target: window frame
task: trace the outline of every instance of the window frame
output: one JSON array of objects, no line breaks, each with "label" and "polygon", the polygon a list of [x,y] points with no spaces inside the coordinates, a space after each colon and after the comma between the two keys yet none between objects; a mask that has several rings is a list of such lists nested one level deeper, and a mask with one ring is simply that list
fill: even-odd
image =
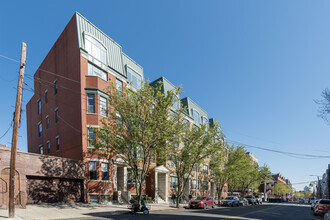
[{"label": "window frame", "polygon": [[[102,162],[101,164],[101,168],[102,176],[101,177],[103,181],[109,181],[109,163]],[[107,171],[105,171],[107,172],[103,171],[103,166],[105,163]],[[105,174],[107,175],[104,175]]]},{"label": "window frame", "polygon": [[[107,98],[100,95],[100,110],[100,115],[101,115],[106,117],[107,115],[108,108],[107,107]],[[102,105],[102,103],[105,103],[105,105]],[[103,100],[101,100],[101,99],[105,99]],[[104,107],[106,108],[103,108]]]},{"label": "window frame", "polygon": [[58,111],[58,107],[54,110],[55,116],[55,123],[57,124],[59,121]]},{"label": "window frame", "polygon": [[58,153],[60,149],[60,145],[59,136],[56,136],[55,140],[56,146],[56,150]]},{"label": "window frame", "polygon": [[[170,189],[177,189],[178,187],[178,177],[176,176],[170,176]],[[176,181],[171,181],[174,179],[176,179]]]},{"label": "window frame", "polygon": [[39,145],[39,154],[44,155],[43,149],[43,145]]},{"label": "window frame", "polygon": [[[85,51],[95,59],[100,62],[104,64],[107,64],[107,49],[105,45],[95,37],[93,35],[89,34],[85,34],[84,37],[84,45]],[[87,42],[90,43],[90,50],[89,52],[89,48],[87,48]],[[98,49],[99,51],[95,50]],[[96,53],[99,52],[99,54]],[[104,52],[104,54],[103,54],[102,52]],[[102,56],[104,55],[104,57]]]},{"label": "window frame", "polygon": [[[93,114],[97,113],[95,111],[96,108],[95,103],[95,94],[91,93],[87,93],[87,113],[89,114]],[[90,99],[92,96],[93,98],[91,101],[93,101],[93,104],[90,104]],[[92,106],[93,110],[91,113],[90,109]]]},{"label": "window frame", "polygon": [[[194,108],[192,108],[192,113],[193,119],[195,124],[200,125],[200,114],[198,110]],[[195,111],[198,115],[195,116],[195,112],[194,114]],[[198,121],[194,120],[197,119],[198,119]]]},{"label": "window frame", "polygon": [[38,124],[38,137],[42,137],[42,121],[39,121]]},{"label": "window frame", "polygon": [[56,96],[58,93],[58,84],[57,80],[58,79],[54,80],[54,95]]},{"label": "window frame", "polygon": [[[133,86],[133,88],[137,89],[141,89],[142,88],[143,76],[141,75],[131,67],[128,65],[126,65],[126,69],[127,81],[129,84]],[[134,85],[134,78],[132,77],[132,73],[134,73],[133,75],[136,79],[136,85]],[[139,81],[140,79],[140,83],[139,85]]]},{"label": "window frame", "polygon": [[40,97],[37,101],[37,109],[38,115],[41,115],[42,111],[42,107],[41,103],[42,105]]},{"label": "window frame", "polygon": [[[208,174],[208,165],[207,164],[203,164],[203,174],[209,175]],[[206,170],[205,168],[206,166]]]},{"label": "window frame", "polygon": [[[89,161],[89,180],[96,180],[98,179],[97,170],[97,161]],[[95,164],[95,169],[91,170],[91,168],[94,168],[92,165],[91,167],[91,164]],[[94,177],[95,174],[95,179]],[[91,178],[92,177],[94,178]]]},{"label": "window frame", "polygon": [[88,140],[88,146],[86,147],[90,148],[94,148],[94,147],[91,143],[91,134],[93,134],[93,138],[97,139],[96,138],[96,136],[95,132],[94,132],[92,127],[87,127],[88,131],[88,136],[87,134]]}]

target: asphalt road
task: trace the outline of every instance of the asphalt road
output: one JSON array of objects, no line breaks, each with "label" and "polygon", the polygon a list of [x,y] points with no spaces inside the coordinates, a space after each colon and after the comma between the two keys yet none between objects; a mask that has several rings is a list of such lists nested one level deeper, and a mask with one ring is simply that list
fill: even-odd
[{"label": "asphalt road", "polygon": [[323,218],[318,216],[314,216],[311,210],[309,205],[305,205],[286,203],[282,203],[280,204],[264,204],[255,206],[237,207],[221,207],[213,209],[201,210],[193,209],[195,210],[185,209],[181,208],[176,210],[158,211],[153,211],[151,210],[149,215],[145,217],[142,213],[136,214],[130,214],[126,212],[105,213],[105,212],[100,213],[96,213],[86,214],[86,218],[78,218],[79,220],[88,219],[135,219],[180,219],[195,220],[218,219],[232,219],[255,220],[261,219],[270,220],[280,219],[283,220],[291,220],[295,219],[304,220],[311,220],[315,219],[322,220]]}]

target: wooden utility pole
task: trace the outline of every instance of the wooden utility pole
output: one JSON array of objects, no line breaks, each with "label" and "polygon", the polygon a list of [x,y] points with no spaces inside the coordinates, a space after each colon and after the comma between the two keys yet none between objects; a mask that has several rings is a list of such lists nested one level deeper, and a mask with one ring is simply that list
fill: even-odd
[{"label": "wooden utility pole", "polygon": [[18,131],[20,118],[21,108],[22,93],[23,83],[24,74],[26,58],[26,44],[22,41],[21,56],[18,85],[17,90],[16,104],[15,108],[14,123],[12,139],[11,153],[10,168],[9,192],[9,218],[14,218],[15,216],[15,200],[14,196],[15,192],[15,179],[16,163],[17,141]]}]

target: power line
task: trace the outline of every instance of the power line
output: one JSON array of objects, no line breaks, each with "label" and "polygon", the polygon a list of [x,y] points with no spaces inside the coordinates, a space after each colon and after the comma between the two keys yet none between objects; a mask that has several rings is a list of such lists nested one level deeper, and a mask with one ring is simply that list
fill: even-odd
[{"label": "power line", "polygon": [[12,58],[10,58],[6,56],[0,54],[0,57],[2,57],[8,60],[18,63],[19,63],[21,62]]},{"label": "power line", "polygon": [[0,138],[1,139],[6,135],[12,126],[12,122],[6,131]]},{"label": "power line", "polygon": [[235,144],[239,144],[247,147],[259,149],[261,150],[273,152],[283,154],[287,156],[289,156],[301,159],[323,159],[330,158],[330,156],[318,155],[303,154],[297,153],[288,152],[276,150],[271,149],[262,147],[259,147],[242,143],[237,141],[228,140],[228,142],[234,143]]}]

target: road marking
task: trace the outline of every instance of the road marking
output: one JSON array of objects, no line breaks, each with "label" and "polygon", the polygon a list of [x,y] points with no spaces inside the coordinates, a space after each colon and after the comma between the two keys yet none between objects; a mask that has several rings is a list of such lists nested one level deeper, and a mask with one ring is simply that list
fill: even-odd
[{"label": "road marking", "polygon": [[263,209],[250,212],[242,214],[243,215],[233,216],[232,215],[231,219],[237,219],[243,216],[244,216],[260,212],[267,210],[273,209],[277,207],[275,206],[276,207],[272,207]]}]

